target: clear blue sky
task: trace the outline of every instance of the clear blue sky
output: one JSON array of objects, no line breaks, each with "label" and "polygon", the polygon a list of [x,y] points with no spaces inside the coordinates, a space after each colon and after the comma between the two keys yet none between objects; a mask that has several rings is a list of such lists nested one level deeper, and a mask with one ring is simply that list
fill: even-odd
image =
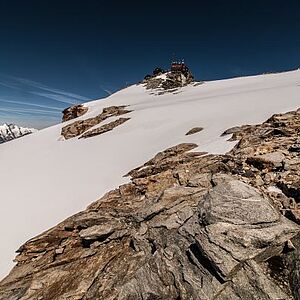
[{"label": "clear blue sky", "polygon": [[0,0],[0,123],[11,122],[41,128],[60,121],[62,109],[72,104],[103,97],[129,83],[134,83],[140,80],[157,66],[167,68],[174,53],[179,58],[184,58],[197,78],[204,80],[217,79],[298,68],[300,59],[300,1],[255,0],[193,1],[155,1],[47,0]]}]

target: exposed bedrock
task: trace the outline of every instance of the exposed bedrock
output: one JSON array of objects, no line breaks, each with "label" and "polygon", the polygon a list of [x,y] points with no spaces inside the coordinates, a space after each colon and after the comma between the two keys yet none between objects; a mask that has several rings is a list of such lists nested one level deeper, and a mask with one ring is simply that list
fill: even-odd
[{"label": "exposed bedrock", "polygon": [[243,127],[234,130],[232,138],[240,141],[227,155],[208,155],[194,150],[198,145],[188,143],[176,145],[159,153],[143,165],[129,172],[130,182],[108,193],[90,205],[86,210],[71,217],[21,246],[16,257],[17,264],[10,273],[0,284],[0,300],[33,299],[80,299],[84,300],[105,299],[143,299],[151,300],[155,299],[256,300],[299,299],[299,272],[300,239],[298,191],[300,165],[299,151],[290,150],[299,143],[300,113],[297,111],[274,116],[262,124]]},{"label": "exposed bedrock", "polygon": [[80,104],[79,105],[75,105],[67,108],[62,111],[63,115],[62,120],[63,122],[71,120],[81,116],[85,114],[88,110],[88,108]]},{"label": "exposed bedrock", "polygon": [[[125,106],[113,106],[104,108],[102,112],[94,117],[78,120],[63,127],[61,131],[61,134],[66,140],[71,138],[78,137],[84,133],[91,129],[92,129],[85,137],[86,137],[103,133],[102,130],[104,129],[93,129],[91,128],[95,126],[110,118],[126,114],[132,111],[125,109],[127,107]],[[119,125],[124,122],[124,118],[122,118],[117,121],[111,125],[111,129],[107,130],[109,125],[103,125],[105,128],[104,132],[108,131]],[[99,131],[97,134],[97,130]]]}]

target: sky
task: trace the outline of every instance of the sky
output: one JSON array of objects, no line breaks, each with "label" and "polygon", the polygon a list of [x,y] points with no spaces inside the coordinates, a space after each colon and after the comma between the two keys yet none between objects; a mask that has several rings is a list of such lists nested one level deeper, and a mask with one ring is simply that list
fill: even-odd
[{"label": "sky", "polygon": [[300,1],[286,0],[248,0],[213,0],[157,1],[51,0],[0,0],[0,124],[5,122],[38,128],[43,128],[60,122],[62,110],[71,105],[105,97],[126,86],[140,81],[157,66],[168,69],[172,58],[184,59],[198,80],[212,80],[295,69],[300,66]]}]

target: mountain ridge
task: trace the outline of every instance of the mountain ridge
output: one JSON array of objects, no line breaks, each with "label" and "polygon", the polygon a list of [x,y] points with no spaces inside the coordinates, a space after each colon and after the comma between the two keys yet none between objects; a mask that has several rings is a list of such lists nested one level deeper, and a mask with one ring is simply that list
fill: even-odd
[{"label": "mountain ridge", "polygon": [[3,143],[16,139],[29,134],[33,133],[37,131],[37,129],[24,127],[19,126],[15,124],[4,123],[3,125],[0,125],[0,144]]}]

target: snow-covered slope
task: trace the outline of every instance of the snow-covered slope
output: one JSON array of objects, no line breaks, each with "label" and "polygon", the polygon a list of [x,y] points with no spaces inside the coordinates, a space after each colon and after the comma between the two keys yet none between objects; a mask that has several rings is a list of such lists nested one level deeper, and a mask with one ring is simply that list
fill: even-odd
[{"label": "snow-covered slope", "polygon": [[30,128],[21,127],[17,125],[13,124],[8,124],[4,123],[6,124],[0,125],[0,144],[6,142],[23,136],[34,132],[36,131],[36,129]]},{"label": "snow-covered slope", "polygon": [[[65,141],[60,136],[61,128],[66,124],[60,124],[40,131],[36,133],[0,146],[0,183],[1,187],[0,218],[0,234],[2,238],[0,245],[0,276],[4,276],[12,265],[11,261],[14,256],[14,251],[25,241],[74,213],[81,210],[108,191],[129,180],[122,176],[135,167],[141,165],[160,151],[183,142],[198,143],[200,150],[216,153],[224,153],[232,147],[233,143],[227,142],[228,137],[219,137],[224,130],[237,125],[259,123],[265,120],[274,113],[284,112],[300,108],[300,71],[265,75],[208,82],[197,85],[189,85],[172,94],[156,95],[142,85],[135,85],[120,91],[104,99],[90,102],[85,104],[89,109],[87,113],[77,119],[85,119],[98,115],[106,107],[116,105],[128,105],[132,112],[126,115],[130,120],[107,133],[86,139],[73,138]],[[185,133],[195,126],[204,128],[201,132],[186,137]],[[67,124],[75,121],[71,120]]]}]

